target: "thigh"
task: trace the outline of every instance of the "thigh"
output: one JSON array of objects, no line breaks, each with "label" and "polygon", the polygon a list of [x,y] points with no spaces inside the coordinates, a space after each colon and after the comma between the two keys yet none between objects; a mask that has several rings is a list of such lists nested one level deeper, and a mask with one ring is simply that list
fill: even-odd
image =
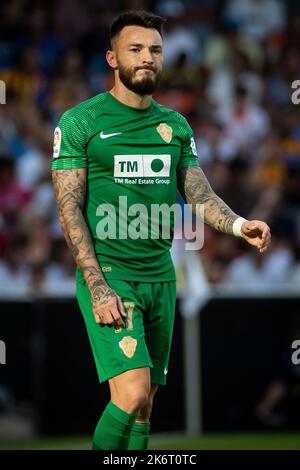
[{"label": "thigh", "polygon": [[144,319],[144,324],[147,347],[153,364],[151,371],[151,383],[165,385],[168,371],[168,367],[173,333],[176,298],[176,283],[172,281],[170,282],[155,283],[151,284],[151,300]]},{"label": "thigh", "polygon": [[111,397],[113,401],[114,395],[118,397],[123,394],[132,390],[142,389],[149,394],[151,390],[150,376],[149,367],[140,368],[129,370],[122,373],[109,379],[109,386],[111,394]]},{"label": "thigh", "polygon": [[152,362],[145,341],[145,334],[143,322],[143,313],[144,305],[140,298],[136,295],[136,291],[133,283],[111,279],[108,283],[113,290],[121,297],[127,313],[126,324],[124,328],[117,328],[106,326],[102,326],[96,323],[93,315],[89,290],[85,283],[81,282],[77,282],[77,294],[78,302],[84,318],[95,361],[100,381],[101,382],[116,376],[128,370],[144,367],[152,367]]}]

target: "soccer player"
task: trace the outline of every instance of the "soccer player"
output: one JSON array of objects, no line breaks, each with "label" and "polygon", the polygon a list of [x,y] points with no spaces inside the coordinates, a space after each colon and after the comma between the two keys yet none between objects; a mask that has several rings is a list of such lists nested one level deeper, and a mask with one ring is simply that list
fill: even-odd
[{"label": "soccer player", "polygon": [[163,47],[161,31],[164,19],[146,12],[130,11],[117,16],[110,28],[111,47],[106,56],[108,64],[114,71],[115,81],[112,89],[79,104],[63,114],[55,131],[52,173],[61,226],[77,264],[77,297],[85,322],[95,361],[100,382],[109,380],[110,400],[94,432],[93,449],[146,449],[149,437],[149,421],[154,397],[159,385],[166,384],[173,327],[175,300],[175,274],[169,251],[172,241],[172,229],[169,238],[162,236],[163,222],[158,218],[150,235],[140,222],[140,236],[137,235],[137,204],[143,214],[156,204],[172,205],[176,200],[177,187],[187,203],[204,205],[204,221],[215,229],[230,235],[241,236],[262,253],[266,250],[270,240],[270,231],[266,223],[259,221],[248,221],[235,214],[213,191],[199,165],[192,131],[184,116],[157,103],[152,97],[162,75]]}]

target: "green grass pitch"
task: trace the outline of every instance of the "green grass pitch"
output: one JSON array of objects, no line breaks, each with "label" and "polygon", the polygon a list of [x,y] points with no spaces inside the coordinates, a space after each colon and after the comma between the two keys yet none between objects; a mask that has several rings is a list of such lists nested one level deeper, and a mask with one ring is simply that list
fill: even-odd
[{"label": "green grass pitch", "polygon": [[[300,450],[300,433],[276,433],[230,434],[206,434],[201,437],[187,437],[181,434],[174,434],[152,435],[150,442],[149,449],[168,450]],[[32,441],[17,443],[0,443],[0,450],[63,450],[85,450],[90,449],[91,441],[89,437],[84,436],[82,437],[62,437],[37,439]]]}]

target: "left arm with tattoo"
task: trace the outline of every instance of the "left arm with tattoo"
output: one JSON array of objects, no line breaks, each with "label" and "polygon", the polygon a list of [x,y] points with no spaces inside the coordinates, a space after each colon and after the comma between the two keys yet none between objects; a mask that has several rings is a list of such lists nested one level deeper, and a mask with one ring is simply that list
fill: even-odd
[{"label": "left arm with tattoo", "polygon": [[[193,212],[197,213],[197,205],[204,205],[204,222],[216,230],[228,234],[233,234],[233,225],[235,221],[239,216],[232,211],[220,197],[215,194],[201,168],[196,166],[189,166],[178,171],[178,188],[186,203],[190,204]],[[269,226],[264,222],[263,221],[247,221],[242,224],[242,234],[246,241],[252,245],[257,247],[261,253],[266,251],[271,239]]]},{"label": "left arm with tattoo", "polygon": [[191,204],[193,212],[196,212],[196,204],[204,204],[204,222],[218,231],[223,232],[228,234],[232,234],[232,227],[234,222],[238,217],[225,203],[222,199],[215,194],[201,168],[195,166],[191,166],[178,171],[178,188],[182,195],[186,203]]}]

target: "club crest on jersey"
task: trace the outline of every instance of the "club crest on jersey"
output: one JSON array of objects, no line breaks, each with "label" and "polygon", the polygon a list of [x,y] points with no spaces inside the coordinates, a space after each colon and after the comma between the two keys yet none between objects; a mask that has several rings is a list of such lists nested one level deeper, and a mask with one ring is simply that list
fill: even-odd
[{"label": "club crest on jersey", "polygon": [[61,129],[58,127],[56,127],[54,132],[54,136],[53,153],[53,158],[57,158],[59,155],[61,143]]},{"label": "club crest on jersey", "polygon": [[172,139],[172,134],[173,130],[172,127],[171,127],[165,123],[160,123],[158,127],[156,129],[159,134],[166,143],[170,143]]},{"label": "club crest on jersey", "polygon": [[124,353],[128,358],[132,358],[134,356],[136,349],[137,344],[137,340],[133,338],[130,336],[125,336],[119,343],[120,348],[121,348]]}]

